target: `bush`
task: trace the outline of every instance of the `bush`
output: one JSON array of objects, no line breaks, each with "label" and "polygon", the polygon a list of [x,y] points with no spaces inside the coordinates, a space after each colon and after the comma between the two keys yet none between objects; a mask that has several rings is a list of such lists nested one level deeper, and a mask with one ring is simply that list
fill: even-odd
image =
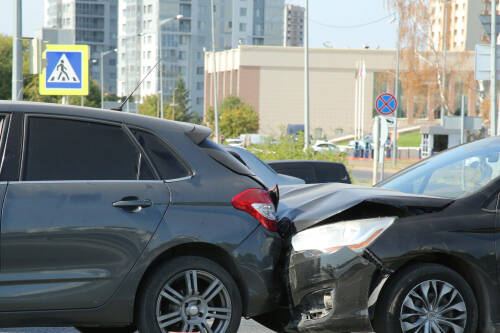
[{"label": "bush", "polygon": [[344,153],[328,152],[315,152],[311,147],[304,151],[304,135],[300,132],[296,137],[283,135],[280,138],[278,142],[271,142],[271,140],[267,143],[263,145],[254,145],[247,148],[258,157],[264,161],[279,160],[317,160],[346,163],[346,156]]}]

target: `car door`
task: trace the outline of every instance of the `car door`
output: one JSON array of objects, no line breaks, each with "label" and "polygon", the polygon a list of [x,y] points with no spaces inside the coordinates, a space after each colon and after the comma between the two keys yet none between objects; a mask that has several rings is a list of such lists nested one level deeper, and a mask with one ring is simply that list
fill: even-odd
[{"label": "car door", "polygon": [[5,197],[1,227],[0,252],[1,263],[0,280],[0,311],[85,308],[96,307],[103,304],[113,293],[139,257],[166,212],[170,195],[168,187],[159,177],[146,154],[128,128],[120,124],[65,117],[28,115],[24,119],[24,128],[19,176],[18,180],[9,182]]}]

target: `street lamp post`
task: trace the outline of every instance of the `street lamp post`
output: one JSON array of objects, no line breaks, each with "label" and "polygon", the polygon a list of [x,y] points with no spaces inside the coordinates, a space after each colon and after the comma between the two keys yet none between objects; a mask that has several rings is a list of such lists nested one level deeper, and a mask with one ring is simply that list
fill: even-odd
[{"label": "street lamp post", "polygon": [[12,64],[12,101],[19,101],[23,100],[23,96],[22,89],[23,91],[22,56],[22,0],[14,0],[14,28],[13,41]]},{"label": "street lamp post", "polygon": [[214,0],[210,0],[211,12],[211,35],[212,53],[211,58],[212,56],[212,61],[213,69],[212,67],[213,83],[213,90],[212,88],[214,103],[214,117],[215,133],[216,143],[220,143],[219,139],[220,135],[219,130],[219,120],[218,105],[217,96],[218,92],[217,81],[216,56],[215,52],[216,52],[215,28],[215,5]]},{"label": "street lamp post", "polygon": [[490,118],[490,126],[491,136],[495,136],[498,134],[497,129],[498,116],[497,113],[497,84],[496,61],[497,33],[496,29],[497,19],[497,0],[491,0],[491,35],[490,40],[491,44],[491,61],[490,70],[491,74],[490,85],[491,93]]},{"label": "street lamp post", "polygon": [[[398,7],[397,20],[397,38],[396,65],[395,80],[395,84],[394,91],[397,102],[399,98],[399,83],[400,61],[400,51],[401,45],[400,41],[401,27],[401,20],[399,12],[400,9]],[[394,120],[393,143],[393,166],[396,166],[397,160],[398,151],[397,140],[397,131],[398,111],[398,107],[394,112]]]},{"label": "street lamp post", "polygon": [[115,49],[112,49],[114,50],[104,51],[106,52],[101,52],[100,57],[100,78],[101,98],[101,109],[104,109],[104,58],[105,56],[110,54],[115,53],[119,50]]},{"label": "street lamp post", "polygon": [[178,15],[175,17],[168,18],[162,21],[158,20],[157,32],[158,40],[158,50],[159,72],[159,80],[160,102],[160,116],[163,120],[164,116],[164,111],[163,90],[163,63],[162,58],[163,54],[162,49],[162,37],[161,30],[162,26],[166,24],[175,20],[179,20],[183,19],[183,15]]}]

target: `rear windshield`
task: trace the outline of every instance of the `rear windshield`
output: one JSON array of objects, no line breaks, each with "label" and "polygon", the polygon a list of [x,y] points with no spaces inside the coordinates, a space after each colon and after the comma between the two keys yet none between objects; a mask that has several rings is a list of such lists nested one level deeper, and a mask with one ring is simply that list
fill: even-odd
[{"label": "rear windshield", "polygon": [[211,140],[207,138],[199,144],[199,147],[213,159],[224,166],[232,171],[242,175],[255,176],[248,168],[237,159]]}]

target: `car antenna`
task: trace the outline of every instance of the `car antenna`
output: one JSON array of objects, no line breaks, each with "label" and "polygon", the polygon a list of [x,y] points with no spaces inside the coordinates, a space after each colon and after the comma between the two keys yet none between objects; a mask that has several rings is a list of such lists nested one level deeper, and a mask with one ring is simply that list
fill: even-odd
[{"label": "car antenna", "polygon": [[148,72],[142,79],[138,84],[133,90],[121,104],[120,106],[111,108],[111,110],[116,111],[123,111],[123,108],[124,106],[136,91],[141,85],[143,82],[148,76],[159,64],[161,60],[161,58]]}]

